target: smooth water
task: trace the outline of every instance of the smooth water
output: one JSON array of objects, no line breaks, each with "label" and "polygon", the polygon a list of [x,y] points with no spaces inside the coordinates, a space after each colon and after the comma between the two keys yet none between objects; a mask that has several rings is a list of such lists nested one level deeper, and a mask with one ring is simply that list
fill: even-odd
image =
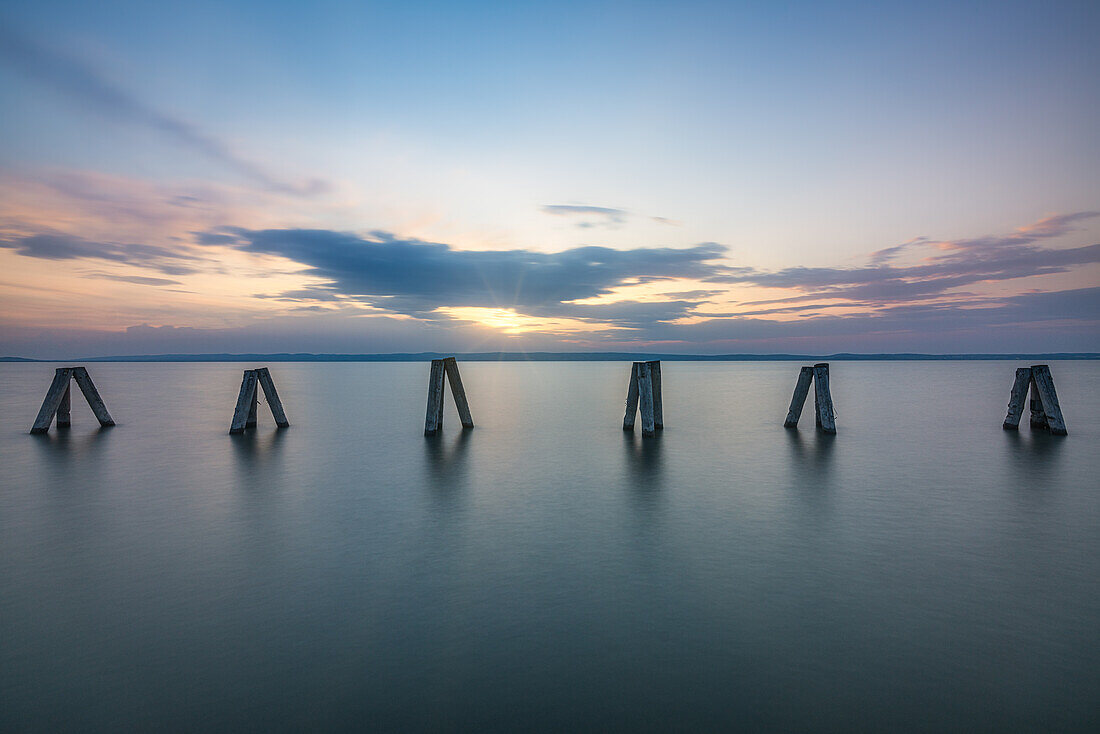
[{"label": "smooth water", "polygon": [[532,730],[1100,730],[1100,362],[1054,362],[1051,367],[1071,435],[1064,437],[1001,429],[1015,362],[837,362],[831,367],[839,436],[815,433],[811,398],[796,432],[781,427],[798,371],[798,363],[665,363],[665,431],[654,440],[620,431],[629,363],[470,363],[460,365],[477,428],[463,433],[450,402],[442,437],[423,438],[427,363],[275,363],[270,366],[293,427],[278,432],[262,404],[258,431],[234,438],[226,433],[244,366],[236,364],[90,364],[90,371],[118,425],[101,431],[74,386],[72,430],[27,436],[55,365],[0,365],[0,731],[13,731],[424,729]]}]

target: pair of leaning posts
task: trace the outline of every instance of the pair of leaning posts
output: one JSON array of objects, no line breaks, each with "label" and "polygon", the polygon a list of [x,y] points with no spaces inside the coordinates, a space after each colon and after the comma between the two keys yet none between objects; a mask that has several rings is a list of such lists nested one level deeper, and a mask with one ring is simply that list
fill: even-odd
[{"label": "pair of leaning posts", "polygon": [[796,428],[812,383],[815,389],[815,407],[816,425],[818,429],[828,434],[836,434],[835,415],[829,384],[829,363],[820,363],[811,367],[805,366],[801,368],[787,416],[784,422],[784,428]]},{"label": "pair of leaning posts", "polygon": [[243,378],[229,433],[235,435],[243,433],[246,428],[251,428],[257,426],[258,393],[261,388],[278,427],[283,428],[290,427],[280,399],[267,367],[244,371]]},{"label": "pair of leaning posts", "polygon": [[[1030,424],[1033,429],[1045,429],[1056,435],[1068,435],[1048,364],[1017,369],[1003,429],[1017,430],[1022,417],[1025,401],[1030,391]],[[76,382],[101,426],[115,426],[114,422],[85,366],[58,367],[31,430],[30,434],[46,434],[55,417],[59,428],[71,426],[71,382]],[[641,415],[643,436],[652,437],[663,428],[662,378],[660,361],[633,362],[628,389],[623,431],[633,431],[637,414]],[[449,382],[463,428],[473,428],[473,420],[455,357],[431,360],[424,434],[432,437],[442,429],[445,397],[445,378]],[[258,394],[262,388],[277,425],[282,429],[290,425],[267,367],[245,370],[229,433],[240,434],[257,424]],[[816,424],[819,430],[829,434],[836,434],[835,415],[829,385],[829,364],[821,363],[801,368],[784,427],[796,428],[811,386],[814,386]]]},{"label": "pair of leaning posts", "polygon": [[1052,376],[1048,365],[1034,365],[1027,368],[1018,368],[1010,397],[1008,412],[1002,427],[1006,430],[1018,430],[1026,397],[1030,391],[1030,424],[1032,428],[1047,429],[1054,435],[1067,435],[1067,430],[1056,393]]},{"label": "pair of leaning posts", "polygon": [[30,434],[46,434],[55,416],[58,428],[71,427],[71,382],[76,382],[101,426],[115,426],[114,421],[84,366],[56,368],[53,380],[30,432]]}]

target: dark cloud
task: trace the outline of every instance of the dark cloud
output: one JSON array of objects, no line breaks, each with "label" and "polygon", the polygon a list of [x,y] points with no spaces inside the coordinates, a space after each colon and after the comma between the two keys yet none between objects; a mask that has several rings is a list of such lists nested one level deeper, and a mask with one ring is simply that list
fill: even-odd
[{"label": "dark cloud", "polygon": [[303,185],[291,184],[274,176],[262,166],[234,151],[228,144],[191,123],[155,108],[105,78],[84,61],[38,44],[0,25],[0,59],[29,77],[53,87],[73,100],[108,117],[156,131],[179,145],[224,165],[268,190],[294,194],[314,194],[326,189],[326,183],[316,180]]},{"label": "dark cloud", "polygon": [[303,299],[329,299],[337,293],[361,299],[388,310],[422,317],[440,307],[473,307],[514,308],[523,314],[547,317],[601,319],[632,324],[682,316],[697,304],[684,300],[659,303],[643,303],[584,305],[567,302],[602,296],[622,285],[676,278],[705,278],[723,270],[715,261],[725,255],[725,248],[712,243],[684,249],[656,248],[621,250],[590,246],[553,253],[524,251],[461,251],[442,244],[400,239],[378,231],[368,238],[325,230],[235,230],[245,251],[283,256],[309,267],[308,273],[331,282],[329,287],[300,294]]},{"label": "dark cloud", "polygon": [[167,275],[182,275],[198,272],[197,268],[187,263],[195,259],[193,255],[157,246],[140,244],[126,244],[95,242],[64,234],[38,234],[6,240],[0,239],[0,247],[12,249],[20,255],[36,258],[53,260],[96,259],[128,264],[157,270]]}]

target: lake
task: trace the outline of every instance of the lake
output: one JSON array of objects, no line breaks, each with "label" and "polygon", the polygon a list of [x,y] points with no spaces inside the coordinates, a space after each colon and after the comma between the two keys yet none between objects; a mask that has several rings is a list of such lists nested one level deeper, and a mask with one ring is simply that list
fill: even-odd
[{"label": "lake", "polygon": [[72,429],[28,436],[56,364],[0,364],[0,731],[590,730],[1100,730],[1100,360],[1050,363],[1070,436],[1030,431],[1026,414],[1018,433],[1001,430],[1016,362],[833,362],[830,375],[839,435],[815,432],[811,397],[797,431],[781,428],[800,367],[796,362],[664,363],[664,431],[653,440],[621,431],[629,362],[459,363],[477,428],[463,432],[449,396],[442,436],[423,437],[428,363],[270,363],[291,426],[279,431],[263,404],[257,431],[227,436],[245,363],[92,363],[87,366],[118,426],[101,430],[74,385]]}]

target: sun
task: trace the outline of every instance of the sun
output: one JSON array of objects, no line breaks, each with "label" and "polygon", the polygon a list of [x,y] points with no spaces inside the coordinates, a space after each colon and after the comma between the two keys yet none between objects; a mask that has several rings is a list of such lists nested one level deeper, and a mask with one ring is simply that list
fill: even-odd
[{"label": "sun", "polygon": [[507,335],[516,335],[533,332],[557,333],[568,332],[591,331],[599,327],[577,319],[548,319],[528,316],[509,308],[467,307],[442,307],[435,310],[436,313],[441,313],[457,320],[471,322],[495,329]]}]

